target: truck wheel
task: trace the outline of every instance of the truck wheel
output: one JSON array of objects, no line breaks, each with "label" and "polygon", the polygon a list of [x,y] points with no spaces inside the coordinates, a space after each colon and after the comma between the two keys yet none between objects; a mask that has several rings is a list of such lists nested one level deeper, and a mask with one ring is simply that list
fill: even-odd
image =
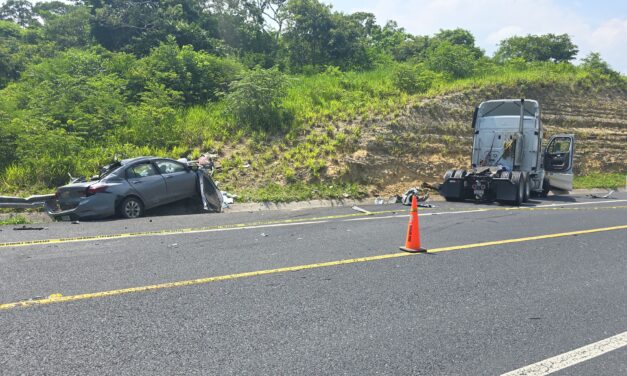
[{"label": "truck wheel", "polygon": [[446,172],[444,176],[444,181],[445,183],[448,179],[453,177],[455,173],[455,170],[451,169]]},{"label": "truck wheel", "polygon": [[543,198],[545,198],[547,197],[550,190],[549,182],[548,179],[545,178],[543,181],[542,186],[542,191],[539,196]]},{"label": "truck wheel", "polygon": [[524,183],[523,184],[523,202],[528,202],[528,201],[530,197],[530,184],[529,175],[525,173],[526,174],[523,174]]},{"label": "truck wheel", "polygon": [[520,206],[524,199],[524,188],[525,180],[523,174],[519,171],[513,171],[511,175],[510,181],[516,186],[517,193],[515,199],[510,203],[515,206]]}]

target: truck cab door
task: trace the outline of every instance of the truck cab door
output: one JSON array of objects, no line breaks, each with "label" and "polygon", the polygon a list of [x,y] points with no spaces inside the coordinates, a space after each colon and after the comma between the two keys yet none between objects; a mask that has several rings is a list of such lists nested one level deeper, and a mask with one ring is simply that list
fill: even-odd
[{"label": "truck cab door", "polygon": [[559,134],[550,138],[544,153],[543,165],[549,182],[550,187],[568,191],[573,190],[573,163],[575,139],[574,134]]}]

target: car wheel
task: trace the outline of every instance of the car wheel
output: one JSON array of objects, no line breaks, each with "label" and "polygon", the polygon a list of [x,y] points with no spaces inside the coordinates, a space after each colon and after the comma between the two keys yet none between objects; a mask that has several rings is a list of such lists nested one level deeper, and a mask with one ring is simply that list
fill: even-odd
[{"label": "car wheel", "polygon": [[142,202],[138,199],[134,197],[128,197],[121,203],[120,208],[120,213],[122,217],[127,218],[137,218],[142,216],[144,211],[144,206]]}]

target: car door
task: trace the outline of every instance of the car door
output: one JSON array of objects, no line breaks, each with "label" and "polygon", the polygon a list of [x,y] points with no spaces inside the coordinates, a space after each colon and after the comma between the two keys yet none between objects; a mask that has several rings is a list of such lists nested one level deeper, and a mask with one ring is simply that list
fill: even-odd
[{"label": "car door", "polygon": [[159,171],[164,178],[166,183],[166,189],[167,201],[170,202],[190,197],[196,195],[197,175],[183,164],[170,160],[158,160],[154,162]]},{"label": "car door", "polygon": [[155,166],[147,160],[146,162],[138,163],[131,166],[126,170],[126,178],[130,185],[140,197],[147,208],[156,206],[162,203],[166,198],[166,186],[165,179],[158,172]]},{"label": "car door", "polygon": [[573,189],[573,160],[575,147],[575,138],[573,134],[561,134],[551,137],[545,150],[543,163],[547,178],[551,187],[563,190],[569,191]]}]

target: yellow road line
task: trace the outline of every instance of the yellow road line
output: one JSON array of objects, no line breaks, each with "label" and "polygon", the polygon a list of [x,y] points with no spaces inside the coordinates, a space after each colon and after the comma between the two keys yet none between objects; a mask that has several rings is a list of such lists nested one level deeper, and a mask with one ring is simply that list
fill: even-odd
[{"label": "yellow road line", "polygon": [[[222,225],[192,228],[173,229],[137,232],[60,238],[32,240],[0,243],[0,248],[19,247],[38,245],[58,244],[82,242],[97,240],[111,240],[127,238],[184,234],[211,232],[223,230],[248,229],[265,226],[284,224],[293,224],[295,225],[311,223],[318,221],[338,219],[344,219],[356,217],[368,217],[377,218],[372,215],[404,212],[405,209],[389,210],[364,213],[355,213],[309,218],[288,219],[271,221],[264,221],[226,225]],[[588,210],[625,209],[627,206],[602,206],[600,207],[507,207],[484,208],[473,210],[463,211],[463,213],[468,213],[498,211],[521,211],[584,210]],[[427,211],[424,215],[449,214],[445,212],[431,212]],[[459,210],[459,208],[447,208],[446,210]],[[426,209],[420,209],[421,212]]]},{"label": "yellow road line", "polygon": [[[413,253],[400,252],[395,253],[349,259],[279,268],[240,273],[189,280],[157,284],[98,292],[66,296],[55,294],[43,299],[0,304],[0,310],[6,310],[14,308],[68,302],[112,296],[149,291],[196,285],[228,280],[232,280],[250,277],[328,267],[342,265],[375,261],[417,255]],[[532,241],[570,236],[621,230],[627,229],[627,225],[617,226],[559,233],[478,243],[429,249],[428,253],[435,253],[466,249]]]}]

